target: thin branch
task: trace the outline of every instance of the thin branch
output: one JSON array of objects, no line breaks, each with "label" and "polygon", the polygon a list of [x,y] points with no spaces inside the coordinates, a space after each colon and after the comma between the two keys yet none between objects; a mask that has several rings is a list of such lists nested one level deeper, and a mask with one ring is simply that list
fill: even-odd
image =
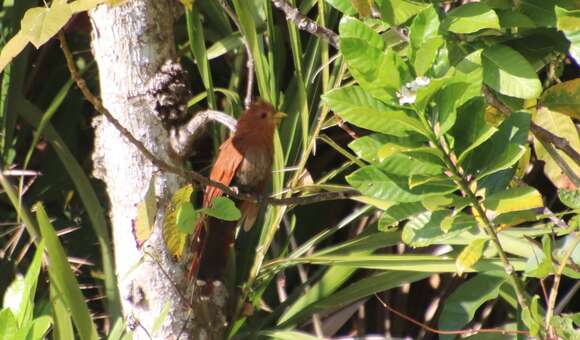
[{"label": "thin branch", "polygon": [[361,194],[353,190],[348,190],[337,192],[327,192],[305,197],[292,197],[280,199],[272,197],[263,198],[262,196],[248,193],[241,193],[235,188],[231,188],[219,182],[210,179],[197,172],[190,170],[186,170],[182,168],[168,163],[156,157],[137,139],[104,107],[102,103],[90,90],[76,68],[71,52],[68,46],[63,32],[61,31],[59,35],[60,42],[66,61],[71,76],[85,97],[94,107],[96,111],[104,115],[109,122],[133,145],[154,165],[163,171],[175,174],[193,182],[206,186],[210,185],[221,190],[226,194],[233,198],[246,201],[259,202],[263,200],[272,205],[302,205],[334,200],[347,199]]},{"label": "thin branch", "polygon": [[323,27],[311,19],[301,14],[298,9],[289,4],[286,0],[271,0],[272,4],[278,9],[284,12],[287,20],[295,23],[299,29],[310,33],[329,42],[334,48],[339,49],[339,38],[337,34],[331,30]]},{"label": "thin branch", "polygon": [[550,324],[551,319],[554,313],[554,309],[556,304],[556,299],[558,292],[561,276],[564,270],[569,259],[580,242],[580,235],[573,233],[574,239],[564,255],[561,260],[560,264],[557,269],[554,275],[554,281],[551,289],[546,311],[545,325],[545,329],[548,334],[553,333],[553,330]]},{"label": "thin branch", "polygon": [[[573,148],[567,140],[556,135],[536,124],[532,121],[530,129],[536,138],[545,144],[550,143],[570,157],[576,164],[580,166],[580,153]],[[498,99],[487,86],[483,86],[482,91],[487,102],[504,114],[509,114],[513,111]]]},{"label": "thin branch", "polygon": [[203,130],[203,127],[211,121],[219,122],[228,128],[232,133],[235,132],[237,122],[235,118],[223,112],[214,110],[205,110],[195,114],[189,122],[177,128],[172,128],[170,131],[170,141],[172,148],[179,156],[184,157],[190,154],[193,142],[198,139],[199,136]]},{"label": "thin branch", "polygon": [[405,320],[410,322],[416,325],[429,332],[436,333],[434,334],[449,335],[474,334],[481,333],[488,333],[511,334],[529,334],[529,331],[517,330],[512,330],[496,328],[472,328],[461,330],[441,330],[433,328],[402,313],[391,307],[385,302],[375,293],[375,296],[381,304],[386,309]]}]

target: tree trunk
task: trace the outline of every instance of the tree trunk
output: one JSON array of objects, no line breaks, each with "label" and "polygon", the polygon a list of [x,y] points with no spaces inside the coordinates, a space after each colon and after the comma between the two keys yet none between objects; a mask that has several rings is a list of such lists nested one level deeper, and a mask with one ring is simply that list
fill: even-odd
[{"label": "tree trunk", "polygon": [[[110,204],[110,217],[112,224],[117,274],[124,316],[128,327],[134,330],[134,339],[186,339],[219,338],[223,332],[225,320],[220,310],[210,313],[211,322],[202,322],[196,307],[190,308],[188,286],[184,268],[174,261],[167,251],[162,235],[162,223],[166,207],[172,195],[185,181],[173,174],[161,172],[153,165],[109,122],[103,117],[96,117],[95,122],[95,149],[94,153],[95,175],[106,183]],[[156,157],[182,167],[181,162],[171,157],[168,134],[159,117],[151,91],[153,79],[157,79],[161,67],[166,61],[175,59],[175,52],[173,31],[174,17],[179,2],[168,0],[133,0],[116,7],[101,5],[90,13],[93,29],[92,49],[99,69],[101,96],[104,105],[114,117],[151,151]],[[142,247],[138,245],[133,229],[137,212],[137,205],[143,201],[153,174],[158,209],[152,234]],[[163,321],[158,330],[153,324]]]}]

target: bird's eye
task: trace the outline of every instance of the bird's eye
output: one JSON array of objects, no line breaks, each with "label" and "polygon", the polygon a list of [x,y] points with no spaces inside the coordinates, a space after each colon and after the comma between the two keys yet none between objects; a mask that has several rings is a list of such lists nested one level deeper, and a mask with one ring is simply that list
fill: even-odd
[{"label": "bird's eye", "polygon": [[261,112],[260,117],[263,119],[267,117],[267,112]]}]

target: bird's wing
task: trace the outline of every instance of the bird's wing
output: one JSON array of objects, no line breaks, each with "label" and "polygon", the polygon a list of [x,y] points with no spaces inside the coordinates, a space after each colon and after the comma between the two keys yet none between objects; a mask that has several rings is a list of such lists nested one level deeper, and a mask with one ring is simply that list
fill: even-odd
[{"label": "bird's wing", "polygon": [[[243,160],[243,156],[233,143],[233,138],[229,137],[220,147],[218,156],[210,174],[210,179],[221,183],[229,187],[235,175]],[[207,185],[205,190],[203,202],[203,207],[210,207],[213,200],[223,194],[222,190],[212,186]]]}]

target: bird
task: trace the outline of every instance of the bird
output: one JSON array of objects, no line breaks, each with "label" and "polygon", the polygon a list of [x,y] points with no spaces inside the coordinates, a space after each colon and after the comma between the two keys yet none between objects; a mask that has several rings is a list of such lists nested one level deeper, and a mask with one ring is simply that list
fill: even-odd
[{"label": "bird", "polygon": [[[274,148],[273,141],[275,130],[285,114],[276,110],[271,104],[263,100],[259,100],[250,104],[247,110],[240,116],[234,134],[219,146],[219,151],[210,174],[210,179],[245,192],[262,194],[271,177]],[[189,274],[189,278],[210,283],[204,295],[210,294],[213,282],[222,280],[230,251],[234,244],[236,227],[241,224],[246,232],[253,226],[258,216],[260,208],[259,204],[251,201],[237,201],[236,205],[241,213],[241,219],[237,221],[228,221],[220,220],[210,216],[201,216],[196,223],[193,239],[193,258]],[[202,209],[211,207],[213,200],[223,195],[222,189],[209,185],[204,190]]]}]

